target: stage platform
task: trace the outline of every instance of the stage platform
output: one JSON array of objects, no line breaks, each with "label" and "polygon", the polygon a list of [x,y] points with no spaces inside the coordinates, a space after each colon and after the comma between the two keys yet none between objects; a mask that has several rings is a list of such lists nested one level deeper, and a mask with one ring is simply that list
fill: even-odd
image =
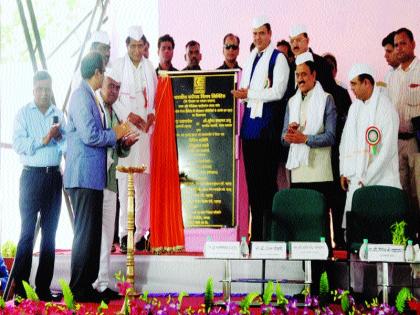
[{"label": "stage platform", "polygon": [[[191,293],[204,293],[206,282],[209,277],[213,278],[215,292],[222,292],[222,283],[220,282],[223,278],[225,269],[225,260],[204,259],[201,253],[195,253],[187,252],[168,255],[154,255],[136,251],[135,260],[136,289],[140,292],[147,291],[153,293],[177,293],[184,291]],[[266,278],[295,280],[304,281],[302,262],[298,261],[266,261]],[[232,278],[260,278],[262,273],[262,260],[232,260],[231,265]],[[70,269],[71,251],[57,251],[56,255],[54,276],[51,287],[52,290],[60,290],[58,280],[62,278],[69,282],[70,278]],[[232,293],[245,293],[261,290],[261,283],[232,283]],[[112,254],[111,259],[111,270],[112,274],[119,271],[126,272],[126,256],[121,254]],[[302,290],[304,284],[283,284],[282,287],[285,294],[295,294]],[[33,285],[38,263],[38,254],[33,256],[32,271],[30,281]],[[112,278],[111,288],[115,288],[115,280]]]},{"label": "stage platform", "polygon": [[[136,251],[135,260],[135,278],[136,290],[140,292],[177,294],[183,291],[190,293],[202,294],[205,289],[207,279],[212,276],[214,284],[214,292],[222,293],[222,282],[225,272],[225,260],[205,259],[201,252],[186,252],[162,255],[153,255],[149,253]],[[303,288],[304,274],[302,261],[276,260],[266,260],[265,275],[266,279],[286,279],[297,283],[282,283],[283,292],[287,295],[299,294]],[[400,290],[402,286],[413,287],[414,295],[420,297],[420,279],[412,280],[411,271],[409,264],[400,265],[396,264],[390,267],[390,277],[393,278],[390,292],[395,293]],[[262,260],[231,260],[231,279],[261,279],[263,267]],[[349,289],[348,263],[344,261],[329,261],[327,271],[331,289],[338,288]],[[70,266],[71,254],[70,250],[57,250],[54,275],[51,287],[52,291],[61,291],[57,280],[62,279],[70,282]],[[230,291],[234,294],[245,294],[251,292],[261,292],[263,286],[258,282],[232,282]],[[119,253],[111,254],[111,274],[121,271],[126,274],[126,256]],[[370,264],[365,271],[373,281],[369,290],[380,293],[375,286],[375,279],[377,275],[379,284],[381,274],[376,275],[376,264]],[[39,259],[37,254],[34,254],[30,282],[33,286]],[[116,289],[116,281],[112,278],[110,288]],[[352,279],[356,277],[354,268],[352,265],[353,273]]]}]

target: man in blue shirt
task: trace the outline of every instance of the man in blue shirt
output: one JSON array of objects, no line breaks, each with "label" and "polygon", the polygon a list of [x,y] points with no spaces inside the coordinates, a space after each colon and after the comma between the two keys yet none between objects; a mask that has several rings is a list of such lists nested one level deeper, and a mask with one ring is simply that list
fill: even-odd
[{"label": "man in blue shirt", "polygon": [[53,277],[55,254],[55,238],[61,207],[62,176],[59,169],[64,145],[64,135],[62,127],[63,114],[51,101],[52,90],[51,86],[52,82],[51,77],[46,71],[38,71],[33,77],[33,88],[34,101],[21,108],[16,116],[13,137],[13,147],[20,157],[23,167],[20,182],[20,193],[19,200],[21,219],[21,231],[12,276],[15,282],[15,293],[25,298],[22,280],[29,281],[31,269],[35,230],[38,214],[40,214],[41,236],[39,264],[35,280],[36,291],[40,299],[46,301],[56,300],[62,297],[52,295],[49,288]]}]

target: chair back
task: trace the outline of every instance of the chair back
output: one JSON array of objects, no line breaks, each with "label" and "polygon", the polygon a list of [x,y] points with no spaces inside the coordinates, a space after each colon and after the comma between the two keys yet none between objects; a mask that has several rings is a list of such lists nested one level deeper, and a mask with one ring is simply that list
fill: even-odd
[{"label": "chair back", "polygon": [[304,189],[285,189],[276,193],[274,197],[272,212],[271,234],[269,239],[275,241],[319,241],[321,236],[326,236],[327,221],[326,218],[326,202],[324,196],[320,193],[314,190]]},{"label": "chair back", "polygon": [[388,244],[392,244],[392,234],[390,229],[391,225],[402,220],[406,220],[408,208],[408,200],[404,191],[395,187],[379,186],[368,186],[357,189],[353,196],[351,212],[347,212],[347,240],[351,250],[359,249],[364,238],[367,238],[369,243]]}]

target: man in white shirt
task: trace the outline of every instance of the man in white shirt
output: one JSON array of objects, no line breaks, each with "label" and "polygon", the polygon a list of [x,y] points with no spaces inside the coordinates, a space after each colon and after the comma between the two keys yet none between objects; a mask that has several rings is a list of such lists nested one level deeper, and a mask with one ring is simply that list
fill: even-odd
[{"label": "man in white shirt", "polygon": [[[134,237],[138,249],[145,249],[145,235],[148,231],[150,226],[150,140],[154,123],[154,100],[157,82],[156,74],[152,64],[148,59],[143,57],[143,51],[146,39],[140,26],[130,26],[126,40],[127,54],[113,62],[113,71],[122,79],[119,97],[112,107],[122,121],[128,120],[140,134],[139,139],[131,148],[129,157],[119,159],[121,166],[133,166],[146,165],[146,172],[134,175],[135,198],[135,221],[136,231]],[[127,221],[128,181],[127,174],[117,172],[120,205],[119,228],[119,234],[122,252],[126,252],[127,232]]]},{"label": "man in white shirt", "polygon": [[[348,118],[345,125],[340,146],[340,163],[341,185],[343,190],[347,191],[347,197],[345,211],[350,211],[354,191],[363,186],[380,185],[401,188],[398,166],[398,127],[399,123],[398,114],[386,95],[380,92],[379,88],[375,86],[373,71],[367,64],[354,64],[349,73],[349,77],[351,88],[357,99],[350,108]],[[342,225],[345,229],[345,215]]]},{"label": "man in white shirt", "polygon": [[270,220],[273,197],[277,190],[276,176],[281,147],[280,138],[283,117],[287,100],[283,100],[286,92],[289,76],[289,66],[284,55],[277,50],[271,42],[271,27],[266,17],[259,17],[254,19],[252,29],[255,46],[245,64],[239,90],[232,91],[234,97],[247,101],[243,117],[241,129],[241,136],[248,191],[248,197],[252,215],[251,240],[260,241],[265,239],[266,221]]},{"label": "man in white shirt", "polygon": [[417,228],[414,230],[417,234],[420,229],[419,209],[420,203],[420,158],[419,147],[416,138],[416,129],[413,125],[413,119],[420,116],[420,60],[415,56],[414,51],[416,44],[412,32],[404,27],[396,31],[394,38],[394,43],[398,60],[400,65],[390,78],[387,90],[391,101],[396,107],[399,117],[398,145],[399,159],[400,180],[403,188],[409,195],[411,213],[416,217]]}]

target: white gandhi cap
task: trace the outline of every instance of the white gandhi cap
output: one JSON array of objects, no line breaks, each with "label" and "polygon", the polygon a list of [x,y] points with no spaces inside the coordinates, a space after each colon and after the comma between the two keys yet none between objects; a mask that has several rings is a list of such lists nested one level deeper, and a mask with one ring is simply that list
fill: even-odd
[{"label": "white gandhi cap", "polygon": [[367,64],[366,64],[357,63],[353,65],[349,72],[348,76],[348,80],[350,81],[362,74],[367,74],[373,77],[374,79],[374,72],[372,68]]},{"label": "white gandhi cap", "polygon": [[121,83],[121,76],[118,71],[116,71],[111,68],[106,68],[104,75],[105,77],[109,77],[110,78],[118,83]]},{"label": "white gandhi cap", "polygon": [[268,16],[263,15],[262,16],[258,16],[253,19],[252,24],[252,28],[255,29],[256,29],[270,22],[269,21],[267,17]]},{"label": "white gandhi cap", "polygon": [[314,61],[312,53],[308,52],[306,52],[297,56],[295,61],[296,65],[296,66],[304,63],[308,61]]},{"label": "white gandhi cap", "polygon": [[294,37],[298,36],[298,35],[303,33],[307,33],[307,29],[305,25],[293,25],[290,31],[290,37]]},{"label": "white gandhi cap", "polygon": [[101,43],[105,45],[110,45],[110,39],[108,35],[105,31],[95,31],[91,36],[91,43]]},{"label": "white gandhi cap", "polygon": [[144,34],[141,26],[135,25],[137,26],[131,26],[129,27],[127,36],[133,39],[134,40],[139,41],[142,37]]}]

